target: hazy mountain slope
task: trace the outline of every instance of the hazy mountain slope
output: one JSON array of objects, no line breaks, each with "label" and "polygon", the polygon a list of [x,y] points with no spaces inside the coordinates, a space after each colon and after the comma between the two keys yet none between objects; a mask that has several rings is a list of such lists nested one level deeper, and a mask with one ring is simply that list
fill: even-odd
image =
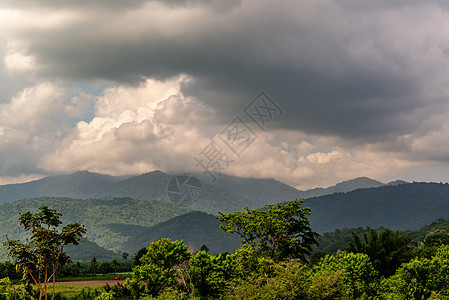
[{"label": "hazy mountain slope", "polygon": [[394,180],[396,181],[392,181],[385,184],[387,186],[391,186],[404,184],[408,184],[409,182],[401,180]]},{"label": "hazy mountain slope", "polygon": [[[288,185],[273,179],[267,179],[245,178],[226,175],[221,175],[213,185],[223,188],[232,192],[243,196],[249,199],[260,207],[269,203],[280,203],[297,199],[303,199],[322,196],[342,192],[347,192],[359,189],[379,187],[385,185],[381,182],[365,177],[361,177],[341,182],[333,186],[326,188],[316,188],[308,190],[298,190]],[[406,184],[406,181],[397,180],[386,185],[391,185]]]},{"label": "hazy mountain slope", "polygon": [[384,185],[383,183],[366,177],[360,177],[350,180],[344,181],[333,186],[326,188],[317,188],[299,192],[302,200],[303,199],[314,197],[318,197],[335,193],[347,192],[352,191],[357,189],[372,188],[379,187]]},{"label": "hazy mountain slope", "polygon": [[247,178],[225,175],[224,174],[217,178],[216,182],[212,183],[211,184],[247,198],[258,207],[261,207],[266,204],[280,203],[301,198],[301,191],[283,183],[273,179],[265,179]]},{"label": "hazy mountain slope", "polygon": [[416,229],[439,218],[447,218],[449,214],[449,184],[425,183],[412,183],[393,186],[384,186],[377,188],[361,189],[345,193],[340,193],[307,199],[304,205],[310,207],[312,211],[310,218],[312,227],[319,232],[332,231],[337,228],[348,228],[369,226],[375,228],[382,226],[392,229]]},{"label": "hazy mountain slope", "polygon": [[[64,197],[84,199],[93,198],[102,198],[129,197],[134,199],[150,201],[170,202],[167,192],[168,184],[173,175],[166,174],[160,171],[156,171],[129,178],[123,180],[123,177],[116,177],[83,171],[68,175],[61,175],[48,177],[27,183],[0,186],[0,203],[10,202],[25,198],[44,197]],[[194,205],[189,205],[192,209],[217,214],[218,211],[225,212],[230,212],[235,210],[239,210],[246,206],[253,207],[258,206],[251,201],[230,191],[203,183],[201,196]]]},{"label": "hazy mountain slope", "polygon": [[[173,176],[159,171],[152,172],[133,177],[118,183],[113,188],[93,196],[100,198],[123,197],[129,197],[142,200],[154,200],[164,202],[170,202],[168,195],[168,185]],[[256,205],[252,201],[236,195],[234,192],[210,185],[203,182],[201,183],[202,189],[201,194],[195,204],[189,205],[191,209],[216,214],[218,211],[223,212],[231,212],[235,210],[240,210],[246,206],[255,207]]]},{"label": "hazy mountain slope", "polygon": [[42,179],[20,184],[13,184],[0,186],[0,203],[12,202],[18,200],[26,198],[43,197],[51,196],[58,197],[83,198],[89,198],[91,195],[99,193],[107,189],[112,188],[117,181],[123,180],[123,177],[115,177],[107,175],[92,173],[85,171],[81,171],[67,175],[59,175],[46,177]]},{"label": "hazy mountain slope", "polygon": [[[173,176],[160,171],[156,171],[127,178],[104,175],[84,171],[66,175],[51,176],[27,183],[0,186],[0,204],[26,198],[53,196],[84,199],[95,198],[129,197],[135,199],[151,201],[170,202],[167,191],[169,183]],[[242,178],[223,174],[213,183],[206,181],[201,182],[202,192],[195,204],[189,206],[193,209],[215,214],[219,211],[224,212],[230,212],[243,209],[244,207],[257,208],[269,203],[278,203],[298,199],[302,199],[340,192],[345,192],[361,188],[378,187],[383,183],[364,177],[349,180],[328,188],[319,188],[306,191],[300,191],[281,182],[271,179]]]},{"label": "hazy mountain slope", "polygon": [[195,250],[199,250],[202,245],[206,245],[212,253],[234,252],[241,243],[241,239],[236,235],[225,232],[219,228],[220,223],[213,215],[202,212],[192,212],[171,219],[151,227],[133,225],[113,224],[109,224],[108,228],[112,231],[125,235],[129,235],[130,237],[127,242],[128,248],[125,249],[129,252],[133,252],[137,251],[141,248],[147,246],[152,242],[165,238],[169,238],[172,240],[183,240],[185,244],[193,246]]},{"label": "hazy mountain slope", "polygon": [[131,178],[121,181],[112,186],[108,189],[96,194],[91,195],[92,198],[101,198],[124,197],[128,197],[141,200],[152,200],[164,202],[168,202],[169,200],[167,196],[167,189],[168,183],[172,176],[160,171],[155,171],[132,177]]}]

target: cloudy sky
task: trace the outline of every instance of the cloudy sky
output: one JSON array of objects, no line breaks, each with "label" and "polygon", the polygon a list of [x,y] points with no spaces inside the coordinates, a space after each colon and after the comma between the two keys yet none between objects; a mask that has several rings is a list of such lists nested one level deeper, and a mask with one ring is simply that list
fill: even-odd
[{"label": "cloudy sky", "polygon": [[201,172],[219,179],[219,172],[248,177],[272,177],[302,189],[329,185],[359,176],[366,176],[386,182],[396,180],[449,182],[449,6],[443,1],[277,0],[126,0],[3,0],[0,6],[0,184],[26,181],[49,175],[84,170],[115,175],[143,173],[158,169],[168,172]]}]

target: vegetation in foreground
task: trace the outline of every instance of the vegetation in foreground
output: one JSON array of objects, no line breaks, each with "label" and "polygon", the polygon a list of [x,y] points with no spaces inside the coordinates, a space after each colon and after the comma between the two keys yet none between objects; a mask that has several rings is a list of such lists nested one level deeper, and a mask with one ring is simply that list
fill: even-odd
[{"label": "vegetation in foreground", "polygon": [[[62,289],[63,294],[56,293],[56,299],[333,299],[449,299],[449,236],[443,229],[428,233],[423,243],[412,248],[409,237],[387,229],[353,232],[345,250],[332,254],[321,252],[312,253],[312,249],[316,247],[318,235],[310,229],[308,217],[310,209],[301,207],[302,201],[298,200],[283,204],[269,205],[264,209],[233,213],[217,217],[223,222],[222,229],[240,236],[243,241],[241,247],[234,253],[210,254],[205,245],[200,252],[192,253],[183,242],[163,239],[153,243],[141,252],[131,277],[122,285],[77,291],[68,288]],[[32,299],[36,292],[24,285],[14,285],[7,278],[0,281],[0,299]]]}]

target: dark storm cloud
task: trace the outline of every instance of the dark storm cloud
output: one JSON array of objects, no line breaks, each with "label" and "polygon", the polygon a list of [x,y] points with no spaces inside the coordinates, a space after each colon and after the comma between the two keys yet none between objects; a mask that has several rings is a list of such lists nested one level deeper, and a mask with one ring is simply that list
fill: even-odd
[{"label": "dark storm cloud", "polygon": [[[29,41],[29,54],[34,55],[40,73],[50,78],[65,78],[81,80],[105,79],[136,86],[145,77],[163,79],[185,73],[195,79],[184,91],[218,110],[221,122],[229,122],[261,90],[268,92],[286,111],[282,121],[272,125],[280,128],[295,129],[312,134],[337,136],[364,141],[375,141],[411,133],[417,129],[428,113],[442,113],[446,108],[444,99],[437,95],[427,100],[426,89],[439,79],[440,64],[424,59],[432,56],[429,49],[440,46],[438,36],[428,40],[427,45],[414,39],[425,35],[409,27],[423,25],[414,17],[424,8],[428,15],[445,11],[437,2],[427,4],[399,1],[381,1],[363,8],[358,1],[339,1],[301,2],[285,1],[233,2],[230,7],[220,8],[219,1],[170,1],[161,6],[150,6],[157,2],[131,1],[81,1],[76,9],[86,9],[86,19],[69,27],[23,32],[22,36]],[[126,14],[139,8],[149,13],[148,20],[137,17],[134,25]],[[88,12],[90,6],[101,7],[107,2],[113,8],[123,8],[102,13],[100,9]],[[46,1],[48,6],[59,6],[60,1]],[[65,9],[73,9],[67,0]],[[197,11],[206,6],[206,13]]]}]

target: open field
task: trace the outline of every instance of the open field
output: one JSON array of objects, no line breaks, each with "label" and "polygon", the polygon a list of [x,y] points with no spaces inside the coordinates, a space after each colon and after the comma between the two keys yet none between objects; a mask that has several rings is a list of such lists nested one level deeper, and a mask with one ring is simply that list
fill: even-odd
[{"label": "open field", "polygon": [[111,286],[113,285],[117,285],[118,283],[123,284],[127,280],[90,280],[86,281],[74,281],[60,282],[56,282],[56,285],[74,286],[85,287],[93,287],[104,286],[107,284]]}]

